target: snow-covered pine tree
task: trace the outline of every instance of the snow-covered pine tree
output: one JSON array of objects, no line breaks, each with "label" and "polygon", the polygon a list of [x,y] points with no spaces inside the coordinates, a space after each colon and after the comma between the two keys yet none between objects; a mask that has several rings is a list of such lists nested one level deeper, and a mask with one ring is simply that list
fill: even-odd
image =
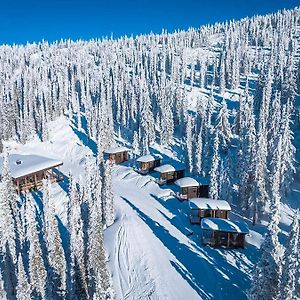
[{"label": "snow-covered pine tree", "polygon": [[219,166],[220,162],[219,145],[219,137],[217,132],[215,132],[214,143],[214,148],[212,160],[211,169],[209,174],[210,176],[210,182],[209,197],[213,199],[218,199],[219,197]]},{"label": "snow-covered pine tree", "polygon": [[195,167],[194,169],[195,173],[196,173],[202,176],[203,174],[203,163],[202,159],[203,151],[202,132],[202,126],[201,129],[198,134],[196,142],[196,146],[195,161]]},{"label": "snow-covered pine tree", "polygon": [[39,235],[37,227],[36,214],[36,210],[33,198],[29,193],[26,200],[26,209],[27,223],[29,227],[27,233],[27,239],[30,245],[29,248],[29,271],[31,290],[31,297],[38,299],[46,299],[46,294],[47,284],[46,286],[47,278],[47,273],[45,267],[44,260],[42,255],[42,251],[39,239]]},{"label": "snow-covered pine tree", "polygon": [[70,221],[71,225],[70,232],[71,263],[72,289],[73,290],[69,292],[74,296],[80,299],[87,299],[88,292],[87,288],[86,275],[86,269],[84,255],[84,247],[83,226],[83,222],[81,214],[80,197],[76,181],[72,178],[69,194],[71,205],[71,216]]},{"label": "snow-covered pine tree", "polygon": [[27,300],[30,294],[31,290],[27,274],[26,273],[24,268],[23,259],[21,253],[20,253],[18,257],[18,267],[17,280],[16,295],[16,299],[19,300]]},{"label": "snow-covered pine tree", "polygon": [[90,223],[88,233],[88,254],[89,294],[90,299],[112,299],[111,294],[109,275],[106,266],[106,259],[104,246],[103,239],[103,227],[101,217],[101,207],[99,207],[99,202],[95,201],[91,208]]},{"label": "snow-covered pine tree", "polygon": [[133,153],[135,157],[140,154],[139,145],[139,140],[137,131],[134,131],[133,137],[132,144]]},{"label": "snow-covered pine tree", "polygon": [[7,150],[4,154],[3,166],[1,175],[0,188],[0,248],[5,249],[7,242],[15,264],[17,260],[16,253],[17,226],[16,219],[16,204],[17,202],[16,197],[16,193],[14,188],[12,179],[10,174],[9,165],[9,160]]},{"label": "snow-covered pine tree", "polygon": [[257,139],[256,148],[256,157],[254,169],[254,178],[253,187],[249,202],[252,210],[252,214],[253,224],[256,224],[261,218],[265,210],[266,204],[268,204],[269,199],[267,191],[267,182],[266,184],[267,168],[266,163],[267,151],[266,136],[260,132]]},{"label": "snow-covered pine tree", "polygon": [[[47,221],[46,230],[43,232],[46,238],[46,242],[48,251],[48,259],[50,267],[51,285],[52,285],[51,292],[53,298],[58,297],[61,299],[65,299],[66,293],[66,262],[64,250],[62,246],[62,241],[58,227],[58,222],[55,215],[54,209],[51,203],[49,201],[45,218]],[[48,185],[48,195],[51,196],[51,186]]]},{"label": "snow-covered pine tree", "polygon": [[279,228],[278,226],[280,218],[280,203],[278,197],[274,197],[271,206],[271,220],[268,226],[266,235],[260,249],[261,256],[254,270],[251,285],[249,292],[249,300],[259,300],[263,299],[270,300],[277,300],[279,293],[280,280],[281,268],[281,261],[280,257],[281,247],[278,238]]},{"label": "snow-covered pine tree", "polygon": [[225,99],[223,98],[220,110],[219,111],[217,116],[215,129],[218,133],[220,141],[220,144],[223,150],[227,151],[229,146],[230,140],[232,135],[230,125],[228,119],[229,116],[228,113],[227,105]]},{"label": "snow-covered pine tree", "polygon": [[2,276],[2,272],[0,272],[0,299],[4,300],[8,300],[7,295],[5,288],[4,283]]},{"label": "snow-covered pine tree", "polygon": [[101,191],[102,207],[102,220],[103,226],[111,226],[114,222],[115,217],[114,206],[114,195],[112,189],[112,174],[111,176],[112,166],[109,160],[105,162],[103,160],[102,165],[102,187]]},{"label": "snow-covered pine tree", "polygon": [[283,300],[292,300],[297,298],[296,293],[296,286],[297,276],[299,264],[298,258],[299,256],[300,242],[299,238],[300,234],[299,227],[299,215],[298,210],[294,216],[290,231],[288,240],[286,244],[283,259],[282,274],[281,278],[280,299]]},{"label": "snow-covered pine tree", "polygon": [[193,121],[192,116],[188,114],[187,119],[186,130],[185,139],[186,157],[186,164],[188,172],[192,172],[193,170]]},{"label": "snow-covered pine tree", "polygon": [[289,109],[286,105],[283,110],[283,118],[281,127],[280,131],[282,136],[282,158],[281,176],[282,180],[281,185],[281,190],[282,196],[286,196],[293,179],[295,171],[295,155],[296,151],[295,147],[292,142],[294,138],[290,127],[291,119],[291,114],[289,113]]},{"label": "snow-covered pine tree", "polygon": [[211,155],[213,146],[212,143],[213,137],[211,121],[212,123],[212,116],[214,109],[214,99],[212,91],[211,92],[210,96],[207,100],[204,117],[203,124],[203,134],[202,132],[203,138],[202,136],[203,144],[203,155],[205,155],[205,159],[203,161],[203,170],[205,177],[209,174],[211,167]]},{"label": "snow-covered pine tree", "polygon": [[219,182],[219,193],[220,199],[225,200],[229,202],[232,202],[233,194],[234,192],[233,187],[234,173],[233,168],[234,166],[232,154],[229,150],[225,158],[221,161],[220,168],[219,177],[220,175]]}]

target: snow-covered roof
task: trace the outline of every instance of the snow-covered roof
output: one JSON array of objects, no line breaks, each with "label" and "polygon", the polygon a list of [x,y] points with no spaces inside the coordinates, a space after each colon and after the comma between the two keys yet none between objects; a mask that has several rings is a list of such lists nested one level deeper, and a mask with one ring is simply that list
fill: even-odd
[{"label": "snow-covered roof", "polygon": [[206,210],[204,209],[219,210],[226,210],[230,211],[232,209],[231,208],[228,202],[224,200],[218,200],[206,198],[191,198],[189,201],[189,205],[191,209],[201,209]]},{"label": "snow-covered roof", "polygon": [[162,159],[162,156],[160,155],[146,155],[139,157],[137,160],[137,162],[151,162],[157,160]]},{"label": "snow-covered roof", "polygon": [[249,230],[247,224],[242,222],[236,221],[232,221],[227,219],[215,218],[203,218],[201,221],[201,229],[203,230],[224,231],[224,232],[241,233],[248,234]]},{"label": "snow-covered roof", "polygon": [[113,147],[105,150],[104,153],[111,154],[119,153],[129,151],[129,149],[123,146],[119,146],[121,147]]},{"label": "snow-covered roof", "polygon": [[184,167],[178,165],[178,166],[176,165],[166,164],[155,168],[154,171],[161,173],[171,172],[175,171],[184,170]]},{"label": "snow-covered roof", "polygon": [[[58,160],[53,159],[36,155],[29,155],[11,154],[8,159],[9,161],[9,166],[12,177],[16,179],[21,177],[35,173],[39,171],[50,169],[59,166],[63,164],[63,162]],[[3,156],[0,159],[0,173],[2,172],[3,162]]]},{"label": "snow-covered roof", "polygon": [[182,187],[180,188],[187,187],[198,186],[200,185],[199,182],[194,179],[190,177],[186,177],[179,179],[174,182],[177,186]]}]

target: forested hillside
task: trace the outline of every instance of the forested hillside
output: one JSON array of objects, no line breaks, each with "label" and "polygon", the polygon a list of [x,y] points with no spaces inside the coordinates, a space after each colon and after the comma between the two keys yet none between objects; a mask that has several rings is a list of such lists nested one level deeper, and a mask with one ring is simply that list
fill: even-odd
[{"label": "forested hillside", "polygon": [[[296,213],[292,228],[285,228],[284,238],[279,240],[281,215],[300,208],[300,179],[299,175],[300,135],[300,8],[268,15],[221,23],[176,32],[86,41],[60,41],[50,44],[45,41],[37,44],[0,46],[0,150],[4,150],[5,162],[9,152],[34,140],[40,143],[53,143],[53,124],[63,118],[69,120],[76,135],[91,152],[87,155],[79,177],[71,166],[74,161],[70,160],[64,171],[64,190],[67,194],[62,204],[67,219],[62,221],[51,205],[51,184],[46,182],[42,192],[18,196],[14,194],[7,162],[2,172],[0,195],[1,272],[0,299],[28,299],[28,292],[35,299],[113,299],[115,295],[107,268],[103,240],[103,229],[111,226],[115,221],[111,163],[103,162],[103,151],[119,142],[130,148],[134,157],[140,154],[147,154],[155,149],[184,163],[189,174],[208,178],[210,182],[210,198],[224,199],[236,207],[236,212],[256,226],[267,226],[265,238],[261,246],[254,273],[246,272],[253,282],[243,292],[253,299],[293,299],[300,296],[299,267],[299,222]],[[211,293],[201,293],[194,288],[203,299],[215,298]],[[71,158],[79,158],[78,154],[69,152]]]}]

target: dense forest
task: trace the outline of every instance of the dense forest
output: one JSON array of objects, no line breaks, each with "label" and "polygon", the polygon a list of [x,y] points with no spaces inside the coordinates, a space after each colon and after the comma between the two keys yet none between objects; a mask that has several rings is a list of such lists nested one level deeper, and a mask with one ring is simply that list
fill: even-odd
[{"label": "dense forest", "polygon": [[[253,274],[253,285],[249,291],[250,299],[293,299],[299,288],[297,268],[299,231],[298,216],[295,217],[282,263],[280,245],[278,240],[280,203],[288,197],[296,171],[294,133],[300,129],[300,116],[297,98],[300,93],[300,8],[268,15],[221,23],[176,32],[86,41],[60,41],[50,44],[46,41],[29,45],[0,46],[0,145],[11,138],[25,144],[35,135],[45,142],[48,138],[49,122],[60,116],[67,117],[97,143],[97,156],[94,163],[86,167],[86,184],[82,187],[69,173],[69,224],[64,237],[69,241],[63,250],[61,233],[58,229],[59,222],[47,200],[51,195],[51,186],[46,181],[41,196],[44,206],[42,210],[34,206],[31,193],[18,198],[14,193],[7,163],[2,173],[0,195],[1,299],[27,299],[30,292],[32,299],[114,299],[114,293],[106,267],[103,240],[103,229],[114,222],[111,165],[102,159],[104,149],[115,145],[115,136],[122,135],[136,154],[148,154],[154,142],[166,147],[176,141],[182,149],[183,160],[189,173],[210,178],[210,198],[221,198],[237,205],[246,217],[251,218],[254,224],[267,219],[268,231],[261,249],[261,258]],[[239,96],[238,106],[233,105],[225,98],[229,90]],[[201,90],[201,96],[193,97],[194,89]],[[191,109],[191,96],[194,105]]]}]

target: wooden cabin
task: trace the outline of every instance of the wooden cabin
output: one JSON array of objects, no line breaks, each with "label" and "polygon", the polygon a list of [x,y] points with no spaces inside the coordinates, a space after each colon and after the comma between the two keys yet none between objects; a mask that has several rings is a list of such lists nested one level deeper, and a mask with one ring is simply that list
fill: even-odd
[{"label": "wooden cabin", "polygon": [[[43,186],[43,179],[49,179],[53,182],[57,182],[63,180],[63,176],[58,168],[64,164],[61,161],[40,156],[36,155],[23,155],[13,154],[8,157],[10,171],[13,181],[16,187],[17,192],[28,191],[35,190]],[[4,159],[0,159],[0,170],[2,170],[3,160]]]},{"label": "wooden cabin", "polygon": [[123,162],[128,160],[128,153],[129,149],[125,147],[113,147],[115,148],[111,148],[104,151],[104,159],[109,160],[117,164],[119,164]]},{"label": "wooden cabin", "polygon": [[203,218],[201,221],[202,236],[202,240],[203,244],[208,244],[214,247],[239,248],[245,248],[245,236],[250,232],[246,223],[224,219],[214,218]]},{"label": "wooden cabin", "polygon": [[206,198],[191,198],[190,200],[189,198],[190,216],[189,216],[191,224],[200,224],[202,218],[221,218],[226,219],[229,217],[229,213],[231,210],[231,208],[228,202],[224,200],[217,200]]},{"label": "wooden cabin", "polygon": [[161,165],[162,157],[161,155],[146,155],[138,158],[137,161],[139,164],[139,169],[138,167],[137,171],[142,174],[147,174],[155,168],[160,166]]},{"label": "wooden cabin", "polygon": [[184,177],[184,167],[177,165],[166,164],[155,168],[154,169],[157,175],[155,176],[156,178],[156,182],[161,185],[166,183],[168,184],[173,182],[176,181],[176,180]]},{"label": "wooden cabin", "polygon": [[177,187],[175,193],[176,197],[180,199],[181,200],[186,200],[192,198],[204,197],[208,197],[209,185],[208,187],[207,181],[203,179],[200,182],[190,177],[184,177],[180,179],[179,179],[174,182]]}]

